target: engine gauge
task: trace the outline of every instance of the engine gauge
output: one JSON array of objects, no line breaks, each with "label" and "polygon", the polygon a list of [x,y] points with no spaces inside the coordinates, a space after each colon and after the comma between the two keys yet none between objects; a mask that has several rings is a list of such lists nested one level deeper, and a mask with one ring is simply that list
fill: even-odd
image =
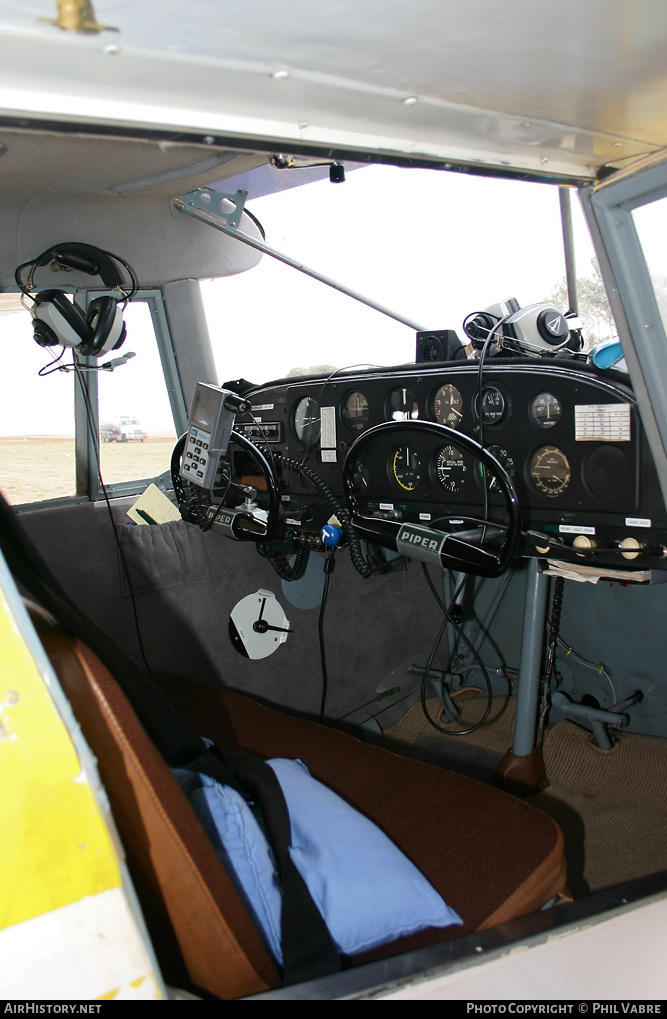
[{"label": "engine gauge", "polygon": [[410,389],[402,387],[396,387],[390,391],[386,403],[386,415],[389,420],[407,420],[419,418],[419,406],[416,398],[414,394]]},{"label": "engine gauge", "polygon": [[438,452],[435,462],[434,469],[435,477],[444,490],[450,493],[456,493],[460,491],[465,483],[467,470],[462,454],[456,447],[449,445],[444,447]]},{"label": "engine gauge", "polygon": [[[516,470],[513,458],[507,449],[497,444],[494,444],[487,447],[488,451],[494,456],[505,469],[509,476],[514,479],[516,475]],[[479,462],[479,477],[480,481],[485,475],[487,488],[489,492],[495,492],[500,491],[500,485],[497,476],[489,469],[483,469],[482,464]]]},{"label": "engine gauge", "polygon": [[[484,387],[482,391],[482,416],[484,424],[495,425],[501,424],[509,414],[509,401],[498,387],[489,385]],[[475,399],[475,414],[479,419],[479,394]]]},{"label": "engine gauge", "polygon": [[421,479],[421,463],[418,456],[411,447],[405,445],[397,448],[390,456],[388,465],[391,479],[404,491],[414,491]]},{"label": "engine gauge", "polygon": [[530,418],[537,427],[544,429],[549,429],[558,423],[561,417],[562,409],[560,402],[556,396],[549,392],[542,392],[535,396],[531,402],[530,407]]},{"label": "engine gauge", "polygon": [[367,467],[359,460],[354,467],[352,479],[352,483],[355,491],[361,495],[368,495],[370,490],[370,473]]},{"label": "engine gauge", "polygon": [[538,493],[549,498],[559,497],[568,487],[571,476],[571,468],[567,457],[563,451],[554,446],[544,446],[537,450],[530,461],[529,474],[531,482]]},{"label": "engine gauge", "polygon": [[463,414],[463,399],[458,389],[451,384],[446,384],[438,388],[433,398],[433,412],[436,422],[455,428],[460,424]]},{"label": "engine gauge", "polygon": [[320,418],[320,408],[318,402],[311,397],[304,397],[298,403],[294,412],[294,429],[297,437],[304,445],[311,447],[319,440],[321,427]]},{"label": "engine gauge", "polygon": [[341,408],[341,416],[344,423],[348,428],[354,431],[361,431],[368,423],[370,412],[368,401],[365,395],[359,391],[354,390],[348,393],[343,402]]}]

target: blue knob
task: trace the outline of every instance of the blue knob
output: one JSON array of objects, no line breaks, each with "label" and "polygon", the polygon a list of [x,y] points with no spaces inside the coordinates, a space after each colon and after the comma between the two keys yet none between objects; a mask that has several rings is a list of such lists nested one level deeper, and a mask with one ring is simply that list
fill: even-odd
[{"label": "blue knob", "polygon": [[321,538],[325,547],[332,548],[337,547],[340,542],[343,533],[341,528],[330,524],[322,526],[321,534]]}]

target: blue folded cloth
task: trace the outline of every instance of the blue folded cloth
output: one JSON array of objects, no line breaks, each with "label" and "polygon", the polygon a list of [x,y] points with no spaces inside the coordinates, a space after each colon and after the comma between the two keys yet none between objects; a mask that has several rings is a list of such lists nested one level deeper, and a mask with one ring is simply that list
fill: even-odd
[{"label": "blue folded cloth", "polygon": [[[341,953],[353,955],[428,927],[444,927],[463,922],[412,863],[377,826],[312,776],[300,760],[274,759],[267,762],[275,772],[284,794],[290,816],[291,836],[290,854]],[[281,892],[272,851],[264,833],[261,816],[235,790],[201,774],[175,768],[175,774],[261,930],[270,951],[279,964],[283,964],[280,937]]]},{"label": "blue folded cloth", "polygon": [[612,340],[597,345],[591,352],[589,356],[593,364],[598,368],[605,369],[612,366],[623,358],[623,350],[620,341]]}]

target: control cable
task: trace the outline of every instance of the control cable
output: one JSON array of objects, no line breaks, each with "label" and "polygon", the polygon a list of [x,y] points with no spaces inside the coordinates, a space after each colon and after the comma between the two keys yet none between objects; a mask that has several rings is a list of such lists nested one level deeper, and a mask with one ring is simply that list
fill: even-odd
[{"label": "control cable", "polygon": [[326,559],[324,567],[325,579],[318,622],[318,633],[322,674],[322,693],[319,718],[320,725],[324,722],[328,685],[328,681],[323,624],[331,578],[335,565],[335,559],[336,547],[333,547]]},{"label": "control cable", "polygon": [[141,633],[136,599],[128,564],[119,538],[116,521],[114,519],[109,496],[102,476],[100,459],[99,438],[95,428],[93,412],[87,387],[79,365],[74,361],[75,377],[80,387],[84,403],[88,427],[93,447],[100,484],[107,508],[115,541],[128,585],[134,620],[141,656],[148,672],[153,672],[146,655]]},{"label": "control cable", "polygon": [[338,520],[347,544],[349,548],[350,558],[357,572],[365,579],[373,575],[373,569],[365,559],[361,546],[361,542],[351,522],[348,512],[333,494],[322,478],[314,471],[300,462],[277,453],[275,458],[286,469],[298,474],[318,491],[330,511]]},{"label": "control cable", "polygon": [[[422,568],[429,587],[442,611],[445,617],[438,632],[437,636],[422,677],[420,696],[423,713],[430,725],[438,731],[447,735],[458,736],[468,735],[480,728],[488,718],[492,705],[492,690],[491,681],[487,670],[480,656],[472,643],[452,615],[452,611],[459,593],[462,589],[467,579],[467,574],[462,580],[453,597],[449,610],[436,590],[426,565],[422,562]],[[429,714],[426,699],[426,688],[433,662],[448,623],[450,623],[456,632],[472,653],[484,677],[487,690],[487,705],[481,719],[469,728],[461,730],[454,730],[445,728],[437,723]]]}]

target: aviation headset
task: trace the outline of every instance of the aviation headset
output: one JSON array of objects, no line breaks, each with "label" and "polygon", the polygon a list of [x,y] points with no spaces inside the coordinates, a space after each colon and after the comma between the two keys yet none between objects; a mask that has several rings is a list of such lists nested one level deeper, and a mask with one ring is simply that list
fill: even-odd
[{"label": "aviation headset", "polygon": [[[132,269],[124,260],[113,254],[81,242],[67,242],[52,247],[34,259],[24,263],[16,269],[15,279],[22,292],[33,301],[30,311],[33,319],[34,340],[42,347],[60,345],[74,348],[80,355],[97,357],[121,346],[126,336],[126,328],[123,319],[123,308],[139,287],[136,276]],[[120,293],[120,297],[104,296],[92,301],[84,313],[65,292],[53,288],[34,294],[34,274],[37,269],[54,261],[64,268],[99,276],[105,286]],[[118,266],[122,266],[129,276],[130,286],[124,283]],[[30,267],[27,283],[23,283],[23,272]]]}]

